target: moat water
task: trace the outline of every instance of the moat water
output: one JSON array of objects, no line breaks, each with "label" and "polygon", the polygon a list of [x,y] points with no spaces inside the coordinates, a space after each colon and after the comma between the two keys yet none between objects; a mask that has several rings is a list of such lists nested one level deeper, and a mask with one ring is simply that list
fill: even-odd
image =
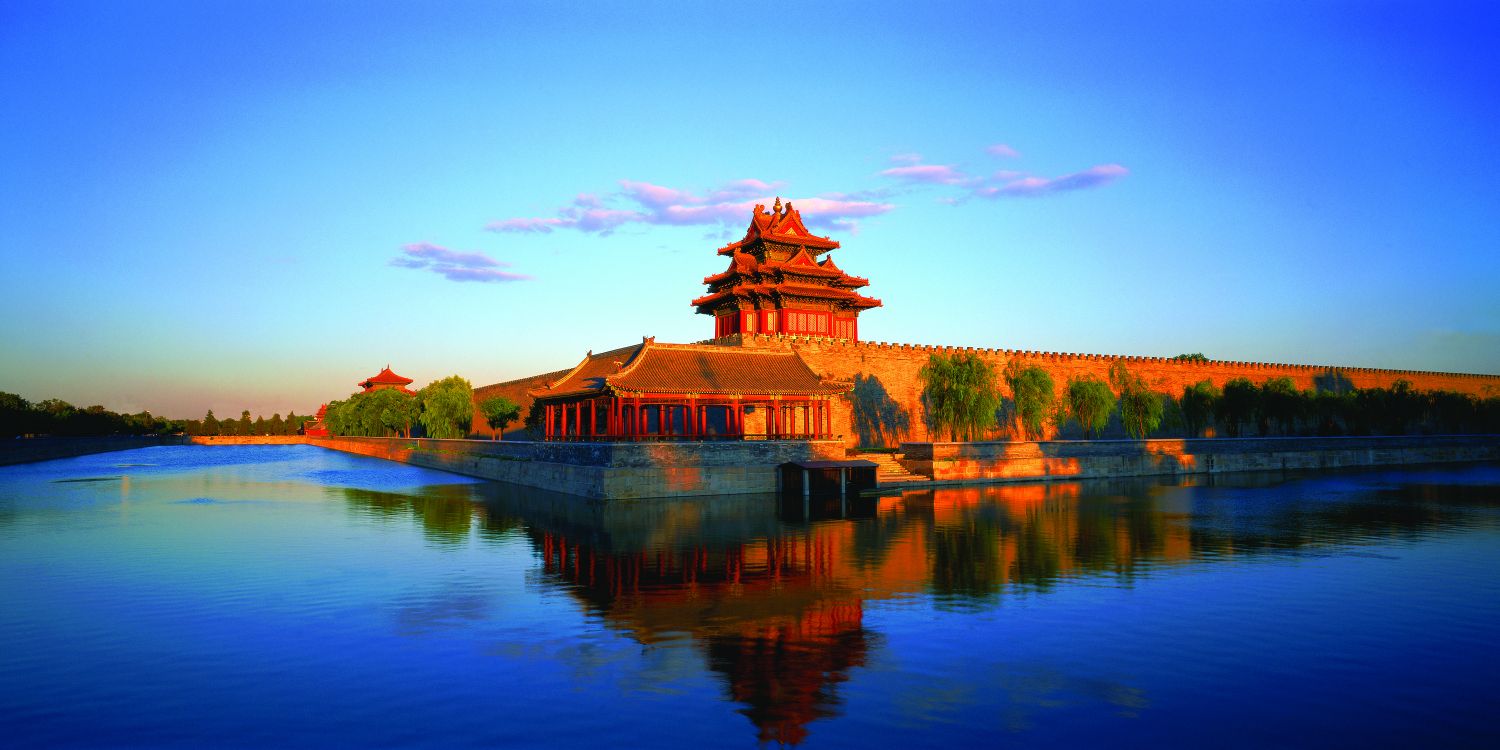
[{"label": "moat water", "polygon": [[1500,465],[1478,465],[1329,474],[922,490],[844,504],[751,497],[594,504],[306,446],[188,447],[149,448],[0,469],[0,724],[4,746],[294,747],[734,747],[780,742],[815,747],[919,747],[1041,743],[1056,746],[1493,746],[1500,741],[1500,698]]}]

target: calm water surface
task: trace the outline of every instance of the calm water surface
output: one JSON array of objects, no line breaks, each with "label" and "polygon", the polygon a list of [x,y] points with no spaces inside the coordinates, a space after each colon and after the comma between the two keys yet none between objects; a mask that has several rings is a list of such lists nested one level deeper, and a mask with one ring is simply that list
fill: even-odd
[{"label": "calm water surface", "polygon": [[780,504],[773,496],[593,504],[305,446],[151,448],[0,469],[0,725],[5,746],[751,746],[769,742],[858,747],[1049,743],[1122,746],[1491,746],[1500,741],[1500,654],[1500,467],[1490,465],[1169,483],[1147,482],[925,490],[852,503]]}]

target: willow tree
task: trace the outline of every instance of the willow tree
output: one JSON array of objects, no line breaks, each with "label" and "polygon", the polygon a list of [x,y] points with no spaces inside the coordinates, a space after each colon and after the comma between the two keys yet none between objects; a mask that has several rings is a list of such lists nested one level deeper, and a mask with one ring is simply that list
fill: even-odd
[{"label": "willow tree", "polygon": [[1069,379],[1066,394],[1068,410],[1073,419],[1078,422],[1086,437],[1098,437],[1108,422],[1109,416],[1115,408],[1116,402],[1114,395],[1107,384],[1092,375],[1085,375]]},{"label": "willow tree", "polygon": [[1227,382],[1216,405],[1217,416],[1231,436],[1240,437],[1242,430],[1242,424],[1255,418],[1259,402],[1259,388],[1247,378],[1234,378]]},{"label": "willow tree", "polygon": [[421,421],[429,437],[441,439],[461,438],[467,435],[473,419],[474,409],[472,387],[469,381],[456,374],[429,384],[418,393],[422,406]]},{"label": "willow tree", "polygon": [[394,388],[383,388],[367,394],[370,402],[368,408],[382,430],[403,437],[409,437],[411,428],[420,416],[421,405],[415,396]]},{"label": "willow tree", "polygon": [[933,354],[919,372],[930,424],[935,432],[947,431],[953,441],[976,439],[995,426],[995,416],[1000,404],[997,373],[994,366],[974,354],[959,354],[948,356]]},{"label": "willow tree", "polygon": [[1039,366],[1022,367],[1018,361],[1013,360],[1006,365],[1003,376],[1011,392],[1017,414],[1027,437],[1036,440],[1042,438],[1045,422],[1052,413],[1056,396],[1054,382],[1050,374]]},{"label": "willow tree", "polygon": [[1142,439],[1159,428],[1164,414],[1162,395],[1151,390],[1143,378],[1129,371],[1121,361],[1117,361],[1110,369],[1110,380],[1118,395],[1121,421],[1128,434],[1137,439]]},{"label": "willow tree", "polygon": [[1184,388],[1180,403],[1185,427],[1189,437],[1198,437],[1205,426],[1211,423],[1213,419],[1215,406],[1221,395],[1220,390],[1208,378]]}]

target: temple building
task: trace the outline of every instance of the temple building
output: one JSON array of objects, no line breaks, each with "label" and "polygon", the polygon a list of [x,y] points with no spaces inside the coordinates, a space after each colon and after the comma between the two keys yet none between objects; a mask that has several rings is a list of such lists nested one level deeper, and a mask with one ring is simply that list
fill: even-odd
[{"label": "temple building", "polygon": [[665,440],[825,438],[833,434],[832,401],[849,390],[850,384],[824,381],[793,351],[766,351],[703,345],[662,344],[648,337],[638,344],[597,354],[590,352],[572,370],[528,394],[534,401],[533,414],[539,414],[541,438],[548,440]]},{"label": "temple building", "polygon": [[690,302],[699,313],[715,317],[714,338],[738,334],[792,334],[858,341],[858,315],[862,311],[882,304],[853,290],[869,285],[867,279],[851,276],[834,264],[831,256],[818,260],[819,256],[840,247],[838,242],[811,234],[789,200],[784,206],[778,198],[770,211],[757,204],[744,238],[719,249],[717,254],[731,257],[727,270],[705,278],[709,293]]},{"label": "temple building", "polygon": [[395,374],[388,365],[377,374],[357,384],[367,392],[385,389],[395,389],[410,396],[417,394],[405,387],[413,382],[414,380]]}]

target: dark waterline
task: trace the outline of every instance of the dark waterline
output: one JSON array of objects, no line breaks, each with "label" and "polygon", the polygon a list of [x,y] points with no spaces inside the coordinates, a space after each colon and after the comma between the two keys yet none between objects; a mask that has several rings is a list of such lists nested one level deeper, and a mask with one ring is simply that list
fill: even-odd
[{"label": "dark waterline", "polygon": [[1484,746],[1500,741],[1492,681],[1500,671],[1500,466],[1479,465],[1298,476],[1217,477],[1211,484],[1148,481],[924,490],[850,503],[781,504],[773,496],[594,504],[305,446],[151,448],[0,469],[0,719],[6,746],[749,746],[764,742],[856,747],[1045,743],[1069,746]]}]

